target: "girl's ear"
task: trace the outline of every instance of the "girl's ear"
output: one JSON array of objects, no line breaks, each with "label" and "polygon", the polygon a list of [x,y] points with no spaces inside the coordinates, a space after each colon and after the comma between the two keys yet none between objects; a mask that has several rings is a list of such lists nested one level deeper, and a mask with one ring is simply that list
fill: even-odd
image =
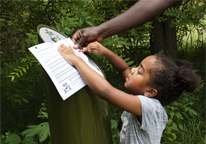
[{"label": "girl's ear", "polygon": [[145,92],[144,95],[146,95],[146,96],[151,98],[156,96],[158,93],[158,91],[156,89],[152,88],[151,89]]}]

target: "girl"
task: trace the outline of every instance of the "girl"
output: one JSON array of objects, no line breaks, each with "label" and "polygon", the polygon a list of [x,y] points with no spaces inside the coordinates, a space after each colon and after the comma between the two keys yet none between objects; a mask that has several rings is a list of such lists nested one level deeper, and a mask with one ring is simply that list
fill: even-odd
[{"label": "girl", "polygon": [[128,94],[115,88],[109,84],[107,80],[106,80],[90,68],[82,59],[75,55],[71,47],[67,47],[64,45],[60,45],[58,49],[60,53],[65,59],[67,62],[76,67],[82,77],[91,90],[101,98],[118,107],[124,110],[124,111],[121,117],[122,123],[120,135],[120,140],[121,144],[156,144],[160,143],[162,133],[168,121],[168,118],[165,110],[163,106],[167,105],[178,99],[184,90],[190,92],[194,91],[199,84],[197,76],[192,71],[190,63],[182,60],[177,60],[174,62],[164,55],[152,55],[147,57],[140,63],[138,67],[130,69],[126,62],[118,56],[97,42],[93,42],[81,51],[86,52],[91,52],[100,55],[104,55],[106,58],[118,72],[122,74],[126,81],[124,85],[133,94]]}]

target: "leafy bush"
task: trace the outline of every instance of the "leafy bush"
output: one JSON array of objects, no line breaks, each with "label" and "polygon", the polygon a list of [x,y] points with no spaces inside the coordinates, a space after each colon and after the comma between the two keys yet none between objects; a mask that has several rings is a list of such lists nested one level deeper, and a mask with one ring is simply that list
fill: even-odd
[{"label": "leafy bush", "polygon": [[[46,143],[50,143],[49,127],[47,121],[48,116],[46,111],[43,84],[42,69],[37,60],[29,52],[27,48],[38,43],[36,28],[38,24],[46,24],[54,28],[71,37],[77,29],[92,26],[98,25],[122,13],[131,7],[136,1],[123,0],[113,1],[50,1],[40,0],[38,1],[2,1],[1,6],[1,43],[2,47],[1,52],[1,85],[2,123],[2,134],[0,139],[2,143],[20,143],[27,144]],[[205,75],[205,61],[204,57],[205,49],[205,1],[200,1],[192,0],[180,2],[179,7],[173,7],[165,11],[164,15],[157,18],[162,23],[166,20],[164,16],[172,16],[176,19],[172,22],[172,26],[177,28],[178,58],[182,58],[194,62],[195,68],[204,81]],[[205,83],[203,80],[201,87],[191,94],[184,93],[182,97],[176,102],[166,108],[169,117],[169,121],[163,134],[162,139],[162,143],[204,143],[205,127],[205,115],[204,111],[205,103],[204,99]],[[132,67],[139,64],[142,59],[151,54],[151,43],[150,41],[153,30],[152,20],[144,25],[114,36],[105,39],[102,44],[123,58]],[[114,87],[127,92],[123,86],[124,80],[103,57],[92,55],[94,59],[103,70],[107,79]],[[113,143],[119,143],[119,132],[117,129],[117,124],[122,112],[119,108],[110,105],[110,109]]]},{"label": "leafy bush", "polygon": [[[203,124],[200,122],[203,120],[204,110],[200,111],[199,112],[200,107],[204,107],[205,103],[201,103],[201,99],[204,99],[203,94],[204,96],[204,83],[202,83],[200,87],[193,93],[189,94],[187,93],[183,93],[182,97],[177,101],[172,104],[173,105],[166,106],[166,110],[168,115],[169,120],[162,137],[162,142],[165,143],[179,143],[177,142],[186,143],[192,143],[195,141],[198,143],[204,143],[205,141],[203,137],[204,137],[205,131],[205,124],[201,129],[200,125]],[[203,119],[199,122],[198,120]]]}]

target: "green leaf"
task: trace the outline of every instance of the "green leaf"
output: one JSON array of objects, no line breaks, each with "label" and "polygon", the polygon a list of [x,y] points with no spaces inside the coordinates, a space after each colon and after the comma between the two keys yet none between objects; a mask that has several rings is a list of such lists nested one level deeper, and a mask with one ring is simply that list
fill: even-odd
[{"label": "green leaf", "polygon": [[93,27],[94,26],[91,22],[86,20],[86,22],[89,26]]},{"label": "green leaf", "polygon": [[175,10],[176,14],[180,13],[177,8],[173,9]]},{"label": "green leaf", "polygon": [[173,139],[169,137],[168,136],[168,140],[173,142]]},{"label": "green leaf", "polygon": [[26,135],[26,137],[24,138],[32,137],[38,134],[39,136],[39,141],[42,142],[49,136],[50,136],[49,123],[47,122],[43,122],[45,123],[42,123],[38,125],[31,125],[26,127],[28,127],[30,128],[26,130],[21,133],[22,135]]},{"label": "green leaf", "polygon": [[170,126],[171,129],[177,131],[178,131],[177,127]]},{"label": "green leaf", "polygon": [[46,107],[42,107],[41,110],[46,111],[47,111],[47,108]]},{"label": "green leaf", "polygon": [[57,28],[60,32],[60,26],[58,25],[56,25]]},{"label": "green leaf", "polygon": [[18,73],[15,74],[19,77],[20,77]]},{"label": "green leaf", "polygon": [[22,77],[23,75],[22,70],[20,70],[20,73]]},{"label": "green leaf", "polygon": [[9,142],[9,144],[19,144],[21,142],[21,138],[16,134],[12,134],[8,137],[7,137],[5,141]]},{"label": "green leaf", "polygon": [[24,139],[24,141],[25,143],[23,144],[37,144],[37,142],[35,142],[33,137],[28,137]]},{"label": "green leaf", "polygon": [[180,123],[179,122],[178,126],[182,131],[184,129],[182,124]]},{"label": "green leaf", "polygon": [[116,121],[112,119],[111,120],[111,128],[114,129],[112,128],[117,128],[117,124],[118,125]]},{"label": "green leaf", "polygon": [[21,69],[26,73],[27,73],[26,69],[24,68]]},{"label": "green leaf", "polygon": [[173,110],[172,112],[171,110],[170,113],[169,113],[171,117],[172,119],[174,115],[174,114]]},{"label": "green leaf", "polygon": [[25,135],[26,135],[30,133],[32,130],[33,129],[27,129],[25,130],[20,134]]},{"label": "green leaf", "polygon": [[127,63],[129,66],[133,64],[134,61],[130,61]]},{"label": "green leaf", "polygon": [[81,26],[84,22],[84,18],[82,17],[80,17],[80,24]]},{"label": "green leaf", "polygon": [[6,137],[3,135],[4,134],[0,135],[0,139],[4,139]]},{"label": "green leaf", "polygon": [[22,98],[22,102],[23,101],[27,103],[29,103],[29,101],[24,98]]},{"label": "green leaf", "polygon": [[188,108],[189,113],[192,115],[192,114],[197,116],[198,115],[196,111],[192,109]]},{"label": "green leaf", "polygon": [[124,59],[125,63],[126,62],[131,59],[129,58]]},{"label": "green leaf", "polygon": [[16,76],[12,76],[11,81],[13,81],[15,77]]},{"label": "green leaf", "polygon": [[26,65],[26,69],[28,70],[29,69],[29,65]]},{"label": "green leaf", "polygon": [[174,13],[174,8],[172,6],[171,9],[172,13]]},{"label": "green leaf", "polygon": [[63,16],[62,18],[62,28],[66,27],[65,26],[65,20]]},{"label": "green leaf", "polygon": [[158,54],[162,54],[163,52],[163,50],[162,50],[157,53]]},{"label": "green leaf", "polygon": [[50,131],[49,128],[49,123],[47,122],[40,124],[41,128],[41,130],[39,134],[39,141],[42,142],[45,140],[46,140],[46,139],[48,136]]},{"label": "green leaf", "polygon": [[173,140],[176,140],[176,134],[174,133],[170,134],[173,136]]},{"label": "green leaf", "polygon": [[179,111],[178,113],[177,111],[176,116],[178,119],[182,119],[183,118],[181,113]]},{"label": "green leaf", "polygon": [[38,125],[31,125],[27,126],[27,127],[31,129],[36,127]]},{"label": "green leaf", "polygon": [[69,32],[72,31],[69,27],[65,27],[64,29]]},{"label": "green leaf", "polygon": [[13,101],[20,103],[22,102],[18,99],[17,99]]},{"label": "green leaf", "polygon": [[36,116],[39,118],[43,118],[43,116],[41,115]]},{"label": "green leaf", "polygon": [[177,128],[177,126],[175,122],[174,123],[173,121],[172,126]]},{"label": "green leaf", "polygon": [[32,137],[38,134],[40,130],[37,128],[39,126],[31,126],[33,127],[22,132],[22,135],[25,135],[26,133],[26,137],[32,136],[30,137]]}]

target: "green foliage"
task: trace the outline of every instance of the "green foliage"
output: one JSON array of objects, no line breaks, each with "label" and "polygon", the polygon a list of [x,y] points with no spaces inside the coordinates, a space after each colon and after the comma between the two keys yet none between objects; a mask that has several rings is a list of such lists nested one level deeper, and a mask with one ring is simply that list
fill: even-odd
[{"label": "green foliage", "polygon": [[40,139],[39,140],[40,143],[44,141],[49,137],[50,137],[49,123],[47,122],[43,122],[45,123],[41,123],[38,125],[32,125],[26,126],[29,128],[27,129],[21,133],[21,134],[25,136],[25,138],[29,137],[33,137],[36,136]]},{"label": "green foliage", "polygon": [[[24,73],[26,74],[30,67],[34,66],[35,64],[39,65],[39,63],[33,55],[31,55],[25,58],[20,58],[20,59],[15,61],[14,64],[17,67],[14,67],[12,73],[11,71],[7,77],[11,77],[11,81],[14,81],[15,77],[18,77],[19,78],[24,75]],[[9,64],[5,63],[6,66],[9,67],[10,67]]]},{"label": "green foliage", "polygon": [[30,47],[38,44],[38,38],[37,33],[33,34],[31,33],[27,33],[25,34],[29,37],[24,41],[27,43],[27,47]]},{"label": "green foliage", "polygon": [[[189,94],[187,93],[183,93],[181,98],[177,101],[168,106],[166,106],[166,111],[168,115],[169,120],[167,125],[162,136],[162,143],[175,143],[179,141],[183,142],[184,143],[191,143],[195,140],[195,138],[198,143],[203,143],[205,139],[196,139],[196,138],[200,137],[204,137],[205,130],[200,128],[200,122],[196,119],[201,119],[201,115],[199,114],[204,114],[204,111],[196,113],[198,109],[196,107],[200,104],[197,104],[201,102],[201,98],[205,99],[203,98],[205,97],[200,97],[198,98],[195,96],[203,94],[204,87],[204,83],[202,83],[200,87],[193,93]],[[203,107],[204,103],[202,103]],[[187,133],[186,135],[183,133]]]},{"label": "green foliage", "polygon": [[[2,59],[1,79],[2,81],[1,89],[2,91],[1,95],[2,111],[7,111],[1,115],[2,119],[2,132],[5,132],[9,130],[13,132],[17,130],[19,132],[23,130],[25,125],[32,123],[37,123],[42,121],[35,119],[37,113],[40,107],[40,103],[42,102],[43,92],[43,88],[42,81],[43,81],[41,73],[42,73],[40,65],[36,58],[25,50],[18,50],[17,53],[23,53],[23,58],[22,55],[17,55],[15,62],[6,58],[7,57],[3,50],[1,54],[3,58]],[[25,38],[25,45],[30,46],[37,43],[37,36],[28,32],[29,37]],[[26,141],[28,140],[30,139],[26,139]],[[33,115],[30,114],[33,113]]]},{"label": "green foliage", "polygon": [[[11,81],[14,81],[14,84],[19,81],[24,81],[28,84],[26,81],[30,81],[31,82],[34,77],[35,76],[30,75],[30,78],[28,75],[30,74],[27,72],[30,72],[30,68],[33,69],[36,65],[37,69],[39,67],[39,63],[34,56],[30,54],[29,56],[17,59],[16,61],[11,64],[11,63],[4,62],[3,67],[4,65],[4,70],[1,72],[5,74],[10,73],[6,76],[11,78]],[[21,94],[23,89],[20,91],[19,91],[20,93],[17,92],[14,96],[15,96],[14,102],[19,102],[17,103],[21,104],[23,100],[23,102],[29,103],[29,102],[25,97],[25,96]],[[36,44],[36,40],[30,40],[37,36],[28,33],[28,37],[29,36],[25,41],[26,41],[28,45]],[[26,79],[22,76],[24,76],[25,73],[27,77]],[[20,78],[15,81],[13,80],[15,80],[16,77]],[[25,53],[27,53],[23,50],[20,51]],[[28,95],[30,94],[28,93],[27,93]]]},{"label": "green foliage", "polygon": [[[64,2],[59,3],[62,10],[62,12],[57,15],[57,17],[58,23],[55,19],[55,26],[52,26],[56,29],[60,31],[65,34],[66,34],[70,37],[72,37],[72,34],[78,29],[85,27],[90,27],[96,25],[96,24],[104,21],[103,17],[98,15],[94,10],[94,4],[96,4],[95,2],[79,1],[72,1],[68,3],[69,2],[62,1]],[[87,8],[87,10],[82,10],[80,9],[85,9],[83,8]]]},{"label": "green foliage", "polygon": [[173,26],[176,25],[183,25],[188,24],[194,26],[198,25],[202,25],[203,27],[203,23],[202,19],[205,14],[206,10],[205,9],[205,2],[203,1],[197,1],[193,0],[191,1],[183,1],[180,5],[179,7],[172,7],[167,9],[164,13],[164,14],[168,16],[172,16],[175,17],[175,21],[173,21]]},{"label": "green foliage", "polygon": [[117,121],[112,119],[111,120],[111,128],[113,135],[112,134],[113,143],[115,144],[119,144],[119,139],[120,135],[117,127],[118,125]]},{"label": "green foliage", "polygon": [[20,136],[16,134],[8,132],[6,132],[4,136],[2,133],[0,140],[1,143],[4,144],[37,144],[37,141],[36,143],[32,137],[23,138],[25,139],[22,140]]},{"label": "green foliage", "polygon": [[[42,143],[46,140],[50,142],[48,143],[52,143],[50,141],[50,133],[49,124],[48,122],[44,122],[37,125],[32,125],[26,126],[29,128],[25,130],[20,134],[23,136],[23,140],[20,139],[22,138],[18,135],[14,133],[6,132],[4,136],[2,133],[0,141],[4,144],[20,144],[18,143],[27,144],[37,144],[36,140],[37,142],[38,140],[41,144]],[[39,111],[39,115],[36,117],[40,118],[44,119],[44,118],[48,119],[48,115],[46,105],[45,103],[41,103],[42,107]]]},{"label": "green foliage", "polygon": [[21,142],[21,138],[16,134],[12,134],[9,132],[8,131],[5,135],[1,135],[1,142],[4,144],[19,144]]},{"label": "green foliage", "polygon": [[[2,129],[1,142],[5,144],[13,142],[27,144],[46,143],[50,142],[49,124],[47,123],[48,117],[45,101],[43,86],[43,81],[41,67],[36,59],[26,48],[38,44],[38,39],[36,29],[37,25],[42,24],[48,25],[71,37],[77,29],[98,25],[124,12],[137,2],[135,1],[124,0],[112,1],[104,1],[100,0],[90,1],[51,1],[39,0],[37,1],[2,1],[0,5],[1,19],[0,17],[1,35],[1,82],[1,91]],[[193,0],[181,2],[178,6],[167,9],[162,15],[157,18],[160,22],[164,22],[168,16],[175,18],[171,26],[177,28],[178,57],[194,62],[195,68],[204,80],[205,74],[205,62],[204,58],[206,37],[205,32],[206,23],[205,18],[205,1],[200,1]],[[190,144],[197,143],[205,143],[204,137],[206,132],[205,129],[205,117],[204,112],[205,102],[203,102],[205,89],[203,81],[201,87],[194,93],[190,94],[184,93],[182,97],[176,102],[166,108],[169,117],[169,121],[164,131],[162,138],[162,143],[186,143]],[[114,36],[104,39],[103,45],[122,57],[130,66],[131,68],[140,63],[142,59],[151,54],[151,44],[150,40],[153,29],[152,21],[143,25]],[[115,87],[126,92],[122,76],[115,71],[105,58],[91,54],[94,59],[103,70],[108,81]],[[117,129],[117,123],[121,115],[122,110],[114,106],[110,105],[112,133],[113,143],[119,143],[119,132]],[[26,130],[24,126],[29,126]]]},{"label": "green foliage", "polygon": [[46,105],[45,103],[41,103],[42,107],[39,112],[39,115],[36,117],[44,119],[46,119],[44,118],[48,119],[48,115]]},{"label": "green foliage", "polygon": [[23,1],[17,0],[19,1],[1,1],[0,6],[0,10],[1,16],[0,20],[1,32],[0,39],[1,37],[1,50],[5,55],[8,59],[15,61],[18,56],[24,55],[20,53],[17,52],[20,50],[27,50],[28,47],[26,46],[25,39],[27,37],[26,33],[36,33],[36,29],[37,25],[41,23],[51,25],[56,16],[56,13],[60,13],[60,9],[57,8],[57,3],[54,1],[46,1],[42,0],[34,1]]}]

